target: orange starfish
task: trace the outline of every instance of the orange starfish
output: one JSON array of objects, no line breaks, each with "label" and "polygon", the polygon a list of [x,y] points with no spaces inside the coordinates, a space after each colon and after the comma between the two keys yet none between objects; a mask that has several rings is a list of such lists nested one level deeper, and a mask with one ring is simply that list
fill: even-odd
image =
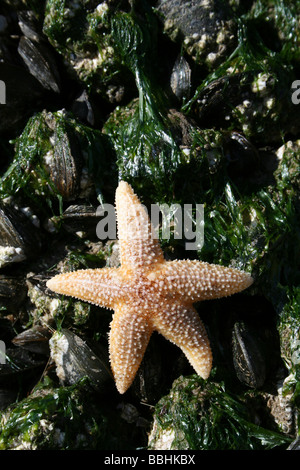
[{"label": "orange starfish", "polygon": [[116,206],[121,262],[121,266],[117,268],[87,269],[58,275],[48,281],[47,286],[57,293],[68,295],[114,310],[109,337],[110,361],[117,388],[120,393],[124,393],[130,386],[136,374],[153,331],[157,331],[181,348],[195,370],[203,378],[208,378],[212,364],[212,355],[208,338],[204,327],[192,303],[230,295],[243,290],[252,284],[253,280],[249,274],[239,270],[192,260],[165,261],[159,242],[153,235],[153,229],[147,213],[128,183],[121,181],[116,192]]}]

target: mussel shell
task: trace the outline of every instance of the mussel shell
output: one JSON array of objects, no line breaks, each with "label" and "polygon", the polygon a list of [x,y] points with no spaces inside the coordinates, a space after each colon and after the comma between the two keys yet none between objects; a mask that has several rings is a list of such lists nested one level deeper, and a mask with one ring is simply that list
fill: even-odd
[{"label": "mussel shell", "polygon": [[84,90],[80,94],[74,101],[72,105],[72,111],[74,114],[80,121],[85,122],[92,126],[93,126],[95,122],[94,111],[87,92]]},{"label": "mussel shell", "polygon": [[4,31],[7,29],[8,23],[7,18],[3,15],[1,13],[0,18],[0,33],[6,32]]},{"label": "mussel shell", "polygon": [[261,388],[265,381],[267,368],[263,345],[255,329],[252,328],[243,322],[236,322],[234,325],[232,335],[232,346],[234,367],[239,380],[251,388]]},{"label": "mussel shell", "polygon": [[[163,362],[162,355],[161,346],[166,347],[170,346],[161,345],[161,338],[157,335],[153,335],[146,350],[142,361],[132,385],[131,390],[138,398],[141,401],[145,403],[154,403],[158,401],[160,397],[161,390],[166,379],[166,370],[163,370]],[[168,372],[171,376],[170,370]],[[173,355],[173,360],[175,359]]]},{"label": "mussel shell", "polygon": [[93,206],[83,205],[70,205],[64,212],[62,216],[62,225],[66,231],[72,233],[81,231],[87,233],[92,234],[96,234],[96,226],[100,219],[97,215],[96,210]]},{"label": "mussel shell", "polygon": [[6,104],[0,107],[0,134],[8,133],[12,132],[16,133],[16,129],[21,132],[26,123],[28,118],[36,111],[40,108],[44,91],[39,81],[26,70],[25,67],[14,65],[10,63],[0,62],[0,74],[1,80],[6,84]]},{"label": "mussel shell", "polygon": [[40,82],[44,89],[58,93],[60,92],[60,87],[58,73],[54,60],[46,46],[41,44],[36,43],[27,37],[23,36],[20,40],[18,48],[18,51],[30,73]]},{"label": "mussel shell", "polygon": [[29,10],[20,10],[17,12],[18,18],[18,23],[21,30],[24,35],[28,38],[34,41],[38,41],[44,38],[41,33],[42,29],[42,24],[37,17],[33,11]]},{"label": "mussel shell", "polygon": [[287,450],[300,450],[300,436],[299,436],[288,446]]},{"label": "mussel shell", "polygon": [[13,389],[1,387],[0,390],[0,410],[3,410],[16,401],[18,396],[18,391],[17,389]]},{"label": "mussel shell", "polygon": [[188,99],[190,94],[191,84],[191,69],[188,62],[183,56],[179,56],[176,60],[174,65],[172,71],[170,79],[170,85],[173,93],[180,101],[184,98]]},{"label": "mussel shell", "polygon": [[49,344],[49,340],[52,334],[48,328],[43,327],[39,325],[35,325],[35,326],[20,333],[12,339],[12,343],[16,346],[23,348],[27,350],[38,354],[42,354],[48,356],[50,352]]},{"label": "mussel shell", "polygon": [[247,176],[252,173],[259,168],[260,159],[258,151],[255,147],[245,136],[240,133],[233,131],[228,134],[225,139],[224,144],[224,150],[225,156],[228,162],[228,171],[231,177],[238,176],[238,175]]},{"label": "mussel shell", "polygon": [[22,348],[10,349],[9,347],[6,351],[6,364],[0,364],[0,386],[5,386],[6,388],[7,384],[17,383],[21,377],[27,378],[28,380],[44,369],[45,364],[45,360],[40,358],[35,357],[34,355]]},{"label": "mussel shell", "polygon": [[244,85],[242,81],[245,80],[245,76],[240,73],[228,76],[224,76],[214,80],[201,90],[197,97],[197,101],[195,105],[195,111],[201,125],[203,124],[207,128],[216,126],[220,127],[224,124],[226,115],[239,103],[240,98]]},{"label": "mussel shell", "polygon": [[54,129],[54,143],[53,156],[50,165],[48,166],[50,173],[50,178],[54,184],[57,190],[63,198],[65,200],[74,199],[78,194],[80,187],[80,180],[82,164],[82,157],[79,151],[79,145],[75,136],[71,132],[63,131],[57,127]]},{"label": "mussel shell", "polygon": [[[223,4],[223,10],[221,7],[221,3],[219,0],[215,1],[207,0],[203,2],[191,2],[188,0],[159,0],[157,7],[161,14],[174,21],[179,25],[186,36],[190,36],[205,29],[209,28],[211,33],[216,33],[215,28],[215,24],[219,17],[221,16],[225,18],[227,14],[226,9]],[[214,18],[211,12],[218,9],[217,18]]]},{"label": "mussel shell", "polygon": [[0,260],[0,267],[15,261],[22,261],[32,256],[38,252],[41,245],[40,232],[33,224],[29,218],[21,211],[12,206],[0,206],[0,247],[11,247],[16,249],[16,258],[12,257],[11,259],[5,259]]},{"label": "mussel shell", "polygon": [[[156,7],[160,18],[164,23],[165,32],[175,41],[182,41],[183,46],[190,55],[197,61],[202,59],[214,62],[217,58],[219,63],[222,57],[226,57],[226,52],[234,47],[234,34],[235,28],[233,19],[228,2],[217,0],[196,1],[192,2],[188,0],[158,0]],[[211,52],[214,58],[208,59]]]},{"label": "mussel shell", "polygon": [[5,308],[11,310],[15,310],[22,302],[26,296],[27,288],[24,279],[19,277],[11,276],[4,274],[0,274],[0,307]]},{"label": "mussel shell", "polygon": [[55,332],[50,341],[50,346],[51,356],[55,363],[57,375],[64,385],[69,385],[74,384],[84,377],[88,377],[93,388],[98,391],[102,391],[108,382],[112,380],[112,375],[110,371],[107,355],[104,351],[97,351],[97,354],[78,336],[66,329],[62,329],[61,332]]}]

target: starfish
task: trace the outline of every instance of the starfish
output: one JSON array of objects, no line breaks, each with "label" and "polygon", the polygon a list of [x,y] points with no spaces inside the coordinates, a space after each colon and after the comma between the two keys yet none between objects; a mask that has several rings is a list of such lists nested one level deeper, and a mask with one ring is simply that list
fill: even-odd
[{"label": "starfish", "polygon": [[209,340],[203,324],[193,306],[195,302],[227,296],[242,291],[252,284],[253,280],[248,273],[233,268],[225,267],[195,260],[182,260],[166,261],[147,213],[129,184],[121,180],[116,191],[116,211],[121,265],[117,268],[86,269],[57,275],[47,282],[47,287],[60,294],[68,295],[94,304],[114,310],[113,318],[110,326],[109,341],[110,361],[117,389],[121,394],[125,393],[132,383],[143,357],[153,331],[157,331],[167,339],[179,346],[195,370],[202,378],[208,379],[212,365],[212,355]]}]

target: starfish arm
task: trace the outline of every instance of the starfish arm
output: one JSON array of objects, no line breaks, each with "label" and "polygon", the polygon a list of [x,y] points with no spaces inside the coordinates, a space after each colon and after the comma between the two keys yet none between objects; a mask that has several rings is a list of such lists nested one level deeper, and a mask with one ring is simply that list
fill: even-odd
[{"label": "starfish arm", "polygon": [[164,262],[163,253],[153,227],[148,216],[147,210],[144,208],[128,183],[121,181],[116,191],[116,207],[118,226],[118,233],[121,261],[122,266],[132,269],[137,269],[141,267],[146,269],[154,264]]},{"label": "starfish arm", "polygon": [[136,307],[132,307],[123,302],[114,307],[114,313],[109,336],[109,344],[111,367],[119,393],[123,394],[129,388],[133,381],[142,360],[153,330],[146,317],[142,316],[140,311]]},{"label": "starfish arm", "polygon": [[237,269],[207,263],[195,260],[175,260],[177,261],[166,262],[162,270],[157,272],[156,278],[159,283],[160,279],[164,284],[164,290],[171,292],[175,298],[182,299],[193,302],[224,297],[242,291],[251,285],[253,281],[252,277],[247,273]]},{"label": "starfish arm", "polygon": [[170,306],[167,306],[155,314],[152,320],[153,327],[167,339],[180,347],[183,352],[199,376],[207,380],[210,373],[212,365],[212,355],[209,340],[204,326],[193,306],[176,302]]},{"label": "starfish arm", "polygon": [[74,297],[78,299],[111,309],[118,298],[125,294],[124,283],[120,271],[116,268],[103,268],[101,269],[89,269],[60,274],[50,279],[47,283],[47,287],[57,293]]}]

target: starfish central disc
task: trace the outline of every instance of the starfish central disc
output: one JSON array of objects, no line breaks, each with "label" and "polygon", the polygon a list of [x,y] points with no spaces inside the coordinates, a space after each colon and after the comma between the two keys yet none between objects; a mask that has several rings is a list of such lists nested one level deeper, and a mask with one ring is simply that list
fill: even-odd
[{"label": "starfish central disc", "polygon": [[212,355],[208,338],[204,327],[193,305],[197,301],[225,297],[241,291],[252,285],[253,280],[249,274],[239,270],[192,260],[165,261],[162,251],[146,211],[128,183],[121,181],[116,192],[116,206],[121,263],[119,268],[88,269],[58,275],[47,282],[47,287],[60,294],[67,295],[114,310],[109,337],[110,361],[117,388],[120,393],[124,393],[130,386],[139,367],[153,331],[157,331],[181,348],[195,370],[204,379],[208,378],[212,365]]}]

